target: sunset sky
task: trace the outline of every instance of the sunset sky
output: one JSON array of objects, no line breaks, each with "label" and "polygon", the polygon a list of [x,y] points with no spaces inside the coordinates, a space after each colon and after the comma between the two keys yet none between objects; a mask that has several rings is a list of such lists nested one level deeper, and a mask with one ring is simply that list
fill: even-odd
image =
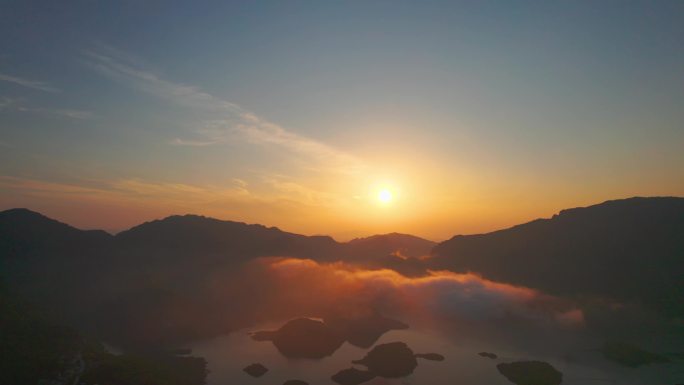
[{"label": "sunset sky", "polygon": [[340,240],[397,230],[440,241],[454,235],[489,231],[553,214],[562,209],[633,196],[684,195],[684,1],[449,2],[415,1],[250,1],[180,2],[143,0],[115,2],[98,1],[44,2],[21,0],[0,3],[0,209],[26,207],[81,228],[100,228],[115,232],[146,221],[171,215],[191,213],[266,225],[304,234],[329,234]]}]

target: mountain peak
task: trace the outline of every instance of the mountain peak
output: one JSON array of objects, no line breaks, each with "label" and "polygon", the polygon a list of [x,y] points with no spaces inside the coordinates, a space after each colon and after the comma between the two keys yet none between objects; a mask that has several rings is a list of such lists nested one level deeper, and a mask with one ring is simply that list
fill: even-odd
[{"label": "mountain peak", "polygon": [[363,238],[357,238],[347,242],[346,246],[350,251],[349,253],[357,256],[370,257],[382,257],[392,253],[399,253],[407,257],[418,257],[428,255],[436,243],[416,236],[394,232],[392,233],[374,235]]},{"label": "mountain peak", "polygon": [[430,243],[434,243],[434,242],[420,237],[409,234],[394,232],[390,232],[392,233],[377,234],[365,237],[360,237],[352,239],[347,243],[356,243],[367,242],[380,241],[384,240],[391,241],[403,240],[408,241],[414,241]]},{"label": "mountain peak", "polygon": [[251,228],[254,229],[264,229],[274,231],[281,231],[274,227],[269,228],[259,224],[249,224],[242,222],[223,220],[205,216],[193,214],[185,214],[183,215],[173,215],[160,219],[148,221],[116,234],[120,238],[126,238],[130,237],[134,234],[151,233],[194,232],[212,232],[218,230],[235,230]]},{"label": "mountain peak", "polygon": [[57,229],[64,231],[81,231],[69,225],[50,218],[44,215],[26,208],[15,208],[0,212],[0,225],[8,228],[25,228],[35,230],[48,228]]},{"label": "mountain peak", "polygon": [[657,197],[641,197],[637,196],[628,198],[611,200],[589,206],[570,208],[561,210],[558,214],[554,215],[553,218],[579,214],[584,214],[590,212],[611,212],[631,213],[641,211],[645,211],[660,212],[664,210],[670,210],[674,208],[684,208],[684,198],[671,196]]},{"label": "mountain peak", "polygon": [[0,217],[26,218],[40,218],[49,219],[49,218],[37,212],[31,210],[27,208],[11,208],[13,209],[8,209],[0,212]]},{"label": "mountain peak", "polygon": [[672,288],[680,287],[681,277],[684,272],[684,239],[681,235],[684,230],[684,198],[670,197],[657,197],[651,198],[635,197],[609,201],[595,205],[564,210],[550,219],[539,219],[509,228],[485,234],[457,236],[436,246],[433,250],[433,268],[462,272],[477,272],[486,278],[539,289],[551,294],[577,296],[590,295],[644,303],[667,313],[682,315],[682,311],[675,299],[681,298],[682,290],[672,295]]}]

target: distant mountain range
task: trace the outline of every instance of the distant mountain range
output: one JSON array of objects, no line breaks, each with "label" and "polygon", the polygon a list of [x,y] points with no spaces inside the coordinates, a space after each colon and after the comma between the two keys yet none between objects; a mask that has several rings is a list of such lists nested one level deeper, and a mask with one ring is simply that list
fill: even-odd
[{"label": "distant mountain range", "polygon": [[322,260],[331,259],[355,259],[381,257],[393,254],[405,257],[419,257],[429,254],[436,243],[412,235],[393,233],[355,239],[345,243],[338,242],[328,236],[306,236],[282,231],[278,228],[216,219],[197,215],[175,215],[159,220],[150,221],[113,235],[100,230],[80,230],[27,209],[10,209],[0,213],[0,249],[3,257],[18,258],[40,254],[44,252],[56,253],[71,252],[100,247],[135,254],[145,253],[147,258],[154,258],[154,254],[169,256],[199,258],[248,259],[260,256],[284,256]]},{"label": "distant mountain range", "polygon": [[549,219],[539,219],[507,229],[479,235],[456,236],[436,246],[432,252],[431,267],[459,272],[473,271],[490,279],[535,288],[551,294],[578,297],[595,296],[645,304],[669,315],[684,316],[684,198],[664,197],[660,198],[636,198],[609,201],[593,206],[564,210]]},{"label": "distant mountain range", "polygon": [[[488,234],[457,236],[439,244],[414,236],[394,233],[363,238],[341,243],[327,236],[307,236],[285,232],[275,228],[190,215],[170,217],[145,223],[115,235],[100,231],[83,231],[26,209],[13,209],[0,212],[0,278],[16,291],[64,316],[106,329],[109,334],[125,334],[127,328],[159,323],[175,329],[170,334],[193,329],[187,325],[199,320],[174,319],[178,308],[193,308],[195,314],[205,314],[217,305],[206,298],[217,272],[233,272],[243,263],[258,257],[276,256],[313,259],[322,262],[343,261],[369,268],[389,268],[407,276],[421,276],[432,270],[450,270],[456,272],[474,272],[492,280],[530,287],[555,295],[573,297],[596,297],[643,304],[669,316],[684,318],[684,198],[634,198],[607,202],[589,207],[564,210],[550,219],[541,219]],[[216,325],[203,325],[203,329],[227,327],[224,321],[215,320]],[[166,332],[160,327],[156,332],[163,336]]]},{"label": "distant mountain range", "polygon": [[[286,257],[314,259],[322,262],[343,260],[365,267],[383,267],[396,264],[397,270],[412,273],[405,256],[427,255],[435,243],[413,236],[395,233],[359,239],[346,243],[338,242],[327,236],[307,236],[285,232],[276,228],[215,219],[195,215],[173,216],[145,223],[114,235],[101,231],[83,231],[26,209],[11,209],[0,213],[0,280],[25,297],[70,323],[81,323],[83,327],[94,327],[118,339],[128,334],[143,335],[132,331],[149,324],[166,325],[170,331],[159,325],[153,333],[147,332],[143,337],[164,339],[171,335],[195,333],[196,329],[221,331],[245,322],[241,318],[248,318],[247,310],[235,311],[224,321],[205,315],[220,303],[229,310],[231,300],[243,303],[244,299],[228,296],[210,299],[213,280],[239,279],[238,271],[244,263],[259,257]],[[191,309],[184,313],[197,315],[195,320],[178,314],[179,309]]]}]

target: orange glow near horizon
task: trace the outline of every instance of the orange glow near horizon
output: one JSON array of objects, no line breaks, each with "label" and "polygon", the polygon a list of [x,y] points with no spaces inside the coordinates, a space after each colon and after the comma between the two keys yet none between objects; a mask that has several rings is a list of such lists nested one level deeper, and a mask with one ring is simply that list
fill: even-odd
[{"label": "orange glow near horizon", "polygon": [[[613,12],[613,6],[576,6],[597,38],[587,39],[585,24],[569,25],[548,36],[522,26],[547,27],[545,23],[567,13],[566,5],[537,7],[500,18],[503,7],[408,4],[404,7],[366,7],[344,3],[290,12],[284,20],[280,9],[245,2],[245,12],[225,12],[241,21],[221,24],[206,7],[187,19],[189,29],[167,29],[163,18],[152,18],[133,33],[123,28],[117,37],[106,23],[73,23],[70,12],[45,12],[45,24],[62,32],[59,41],[33,39],[33,34],[16,34],[19,43],[3,48],[10,57],[0,69],[0,210],[26,208],[79,228],[119,232],[148,221],[188,214],[273,227],[304,235],[329,235],[340,241],[394,232],[440,241],[456,236],[491,232],[556,214],[561,210],[632,197],[684,196],[684,111],[677,102],[682,95],[681,11],[673,12],[670,5],[646,7],[660,16],[638,24],[627,22],[641,13],[629,7],[627,18],[615,18],[608,27],[594,12]],[[65,44],[53,60],[39,68],[33,64],[44,49],[24,50],[34,45]],[[25,7],[8,7],[10,23],[24,20]],[[226,40],[228,50],[194,42]],[[83,77],[64,70],[77,62],[83,65]],[[138,6],[121,13],[138,21]],[[174,7],[163,7],[163,16],[174,20]],[[77,7],[78,12],[99,12],[101,7]],[[503,23],[475,23],[462,20],[497,20]],[[159,50],[168,41],[177,41],[173,49]],[[566,47],[582,48],[570,56]],[[454,36],[469,37],[452,45]],[[439,17],[426,17],[442,7]],[[532,17],[540,12],[552,18]],[[187,60],[195,56],[212,60]]]},{"label": "orange glow near horizon", "polygon": [[490,281],[472,273],[461,274],[445,271],[431,271],[423,277],[407,277],[389,269],[365,269],[340,262],[321,263],[306,259],[272,257],[260,259],[257,263],[267,268],[272,280],[283,284],[284,302],[298,304],[319,300],[328,302],[332,301],[347,312],[360,313],[372,309],[379,303],[404,311],[434,317],[468,317],[484,315],[495,318],[510,313],[527,318],[547,318],[564,326],[576,327],[584,324],[583,312],[571,301],[554,297],[529,288]]},{"label": "orange glow near horizon", "polygon": [[[308,235],[330,235],[339,241],[392,232],[407,233],[435,241],[441,241],[459,234],[471,234],[493,231],[540,218],[547,218],[566,208],[595,204],[606,200],[630,197],[621,195],[619,186],[603,189],[600,194],[594,191],[581,191],[563,184],[543,183],[530,175],[519,175],[511,179],[502,179],[482,170],[446,166],[438,159],[413,159],[378,154],[365,160],[366,166],[358,170],[327,169],[322,172],[291,176],[276,175],[260,178],[231,179],[212,184],[213,178],[186,183],[143,179],[83,180],[59,181],[0,176],[0,210],[24,207],[82,229],[102,229],[112,232],[118,232],[148,221],[174,215],[195,214],[226,220],[274,226],[286,231]],[[648,190],[635,195],[663,195],[660,190]],[[370,164],[392,164],[391,168],[371,167]],[[533,191],[528,186],[537,186]]]}]

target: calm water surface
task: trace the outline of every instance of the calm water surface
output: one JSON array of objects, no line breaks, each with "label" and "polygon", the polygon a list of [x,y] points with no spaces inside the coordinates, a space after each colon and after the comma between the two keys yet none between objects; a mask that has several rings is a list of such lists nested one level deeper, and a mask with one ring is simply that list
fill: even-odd
[{"label": "calm water surface", "polygon": [[[597,351],[585,348],[561,348],[545,354],[531,353],[526,349],[483,339],[473,339],[465,332],[458,338],[438,330],[422,328],[391,331],[383,335],[376,344],[398,341],[406,342],[415,353],[438,353],[446,356],[445,361],[438,362],[419,359],[419,365],[411,376],[398,379],[375,378],[365,384],[450,385],[458,384],[483,385],[511,385],[497,370],[495,364],[520,360],[539,360],[548,362],[563,373],[563,384],[574,385],[617,384],[665,384],[674,385],[684,381],[684,368],[681,363],[659,364],[634,369],[621,367],[604,359]],[[251,339],[247,332],[262,330],[273,330],[279,328],[285,321],[259,325],[227,335],[195,343],[192,347],[193,355],[207,358],[209,371],[207,385],[253,384],[280,384],[290,379],[301,379],[311,384],[336,385],[329,377],[343,369],[352,367],[351,360],[362,358],[369,349],[358,348],[345,342],[332,356],[320,360],[300,359],[290,359],[282,356],[271,342],[258,342]],[[250,363],[262,363],[270,371],[260,378],[253,378],[241,370]],[[482,351],[492,352],[500,356],[496,361],[476,355]],[[598,345],[598,343],[587,342],[587,346]]]}]

